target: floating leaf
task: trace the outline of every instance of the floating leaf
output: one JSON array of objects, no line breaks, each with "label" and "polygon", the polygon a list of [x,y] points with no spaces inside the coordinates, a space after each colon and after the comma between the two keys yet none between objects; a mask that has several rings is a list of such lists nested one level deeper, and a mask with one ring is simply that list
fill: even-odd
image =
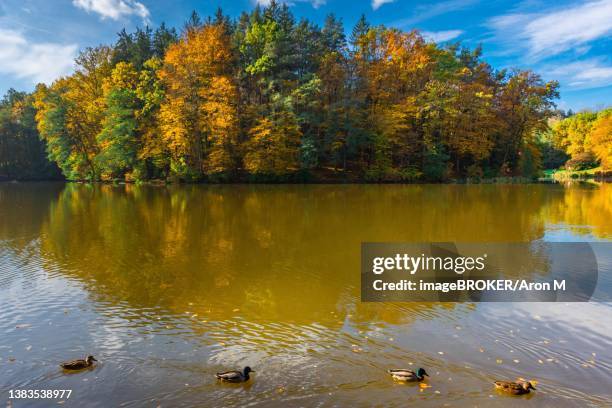
[{"label": "floating leaf", "polygon": [[497,359],[496,362],[498,364],[502,364],[503,362],[503,360],[501,359]]}]

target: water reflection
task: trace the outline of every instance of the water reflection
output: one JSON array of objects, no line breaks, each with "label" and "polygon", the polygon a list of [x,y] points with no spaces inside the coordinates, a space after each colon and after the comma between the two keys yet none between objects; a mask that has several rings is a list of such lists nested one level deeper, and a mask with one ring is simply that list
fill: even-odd
[{"label": "water reflection", "polygon": [[241,308],[255,315],[266,315],[270,320],[287,319],[319,320],[344,297],[357,298],[359,285],[359,246],[362,241],[530,241],[542,238],[547,224],[593,225],[595,235],[607,237],[612,229],[612,192],[607,185],[588,190],[538,185],[512,186],[193,186],[162,188],[143,186],[94,186],[69,184],[51,205],[48,218],[41,227],[41,255],[46,262],[57,264],[96,287],[95,293],[142,306],[162,305],[172,310],[182,310],[190,302],[201,299],[221,317],[229,315],[234,308]]},{"label": "water reflection", "polygon": [[[421,363],[445,381],[434,388],[459,406],[488,402],[490,376],[521,374],[515,359],[534,363],[528,370],[572,391],[560,396],[545,384],[540,392],[549,403],[572,406],[576,401],[600,403],[606,392],[601,385],[611,359],[604,347],[610,340],[600,334],[577,335],[568,339],[573,349],[598,353],[597,367],[589,372],[592,380],[575,387],[571,369],[538,371],[542,353],[567,365],[587,358],[537,346],[542,339],[572,329],[572,323],[545,328],[538,322],[523,322],[522,309],[499,305],[412,303],[365,304],[360,302],[359,250],[362,241],[528,242],[543,239],[551,229],[602,239],[612,239],[612,185],[591,188],[538,185],[281,186],[146,186],[2,184],[0,188],[0,328],[7,336],[0,343],[0,366],[12,355],[22,363],[4,366],[7,385],[74,381],[83,390],[82,378],[68,379],[52,374],[53,359],[64,359],[67,354],[96,350],[105,362],[89,378],[88,391],[103,401],[114,388],[113,402],[136,406],[155,402],[163,405],[231,403],[276,405],[387,402],[424,398],[418,389],[396,387],[379,373],[399,363]],[[211,371],[250,363],[260,373],[250,388],[219,388],[208,378]],[[424,406],[440,406],[433,388]],[[46,368],[32,360],[33,353],[46,364]],[[531,326],[542,330],[530,335]],[[500,398],[499,405],[513,405]],[[33,327],[17,329],[23,323]]]}]

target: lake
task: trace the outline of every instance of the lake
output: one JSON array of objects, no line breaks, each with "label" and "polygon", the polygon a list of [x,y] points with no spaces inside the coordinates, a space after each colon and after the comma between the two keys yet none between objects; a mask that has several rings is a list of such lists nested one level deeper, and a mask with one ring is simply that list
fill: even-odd
[{"label": "lake", "polygon": [[[360,298],[360,243],[366,241],[397,242],[457,241],[463,242],[612,241],[612,185],[217,185],[155,186],[34,183],[2,183],[0,187],[0,406],[6,406],[10,389],[73,389],[72,396],[62,404],[75,407],[286,406],[324,406],[515,407],[518,401],[524,407],[611,407],[612,303],[361,303]],[[524,397],[508,397],[495,392],[491,381],[520,377],[537,380],[537,391]],[[392,382],[385,369],[423,366],[429,373],[428,388]],[[218,385],[213,373],[247,365],[256,371],[251,382],[241,385]],[[63,374],[58,363],[92,353],[100,362],[95,368],[74,374]],[[612,286],[612,253],[598,253],[601,285]],[[49,401],[13,401],[11,406],[49,406]]]}]

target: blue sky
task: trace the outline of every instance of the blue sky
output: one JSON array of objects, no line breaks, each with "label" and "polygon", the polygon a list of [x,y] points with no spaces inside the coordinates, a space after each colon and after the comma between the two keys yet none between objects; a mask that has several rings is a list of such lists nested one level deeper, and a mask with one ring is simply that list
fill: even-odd
[{"label": "blue sky", "polygon": [[[363,12],[373,25],[383,24],[407,30],[414,28],[422,30],[429,39],[439,41],[460,41],[471,48],[482,43],[486,60],[497,68],[516,67],[535,70],[546,79],[558,79],[561,84],[560,108],[578,110],[589,108],[596,109],[612,105],[612,0],[552,1],[527,0],[520,2],[493,0],[443,0],[428,2],[407,0],[287,0],[296,15],[321,23],[327,14],[332,12],[342,18],[348,32]],[[116,33],[125,27],[129,30],[147,24],[155,27],[163,21],[179,28],[194,9],[202,15],[212,14],[219,5],[231,16],[236,16],[243,10],[250,10],[256,3],[265,4],[270,0],[22,0],[1,0],[0,5],[0,94],[11,87],[21,90],[31,90],[36,82],[48,82],[73,70],[73,59],[80,48],[114,41]]]}]

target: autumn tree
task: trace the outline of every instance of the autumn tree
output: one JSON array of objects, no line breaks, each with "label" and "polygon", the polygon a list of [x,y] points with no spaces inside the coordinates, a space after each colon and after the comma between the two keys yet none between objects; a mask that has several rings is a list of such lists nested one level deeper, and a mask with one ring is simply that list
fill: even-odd
[{"label": "autumn tree", "polygon": [[413,171],[417,164],[416,155],[419,145],[413,125],[417,111],[415,104],[416,97],[422,90],[431,74],[433,63],[428,46],[417,32],[404,33],[397,30],[377,28],[371,29],[358,40],[359,46],[355,54],[357,72],[360,79],[357,96],[360,100],[366,115],[362,125],[369,135],[369,140],[362,150],[362,154],[369,169],[369,178],[377,180],[391,179],[395,180],[410,179],[418,175]]},{"label": "autumn tree", "polygon": [[160,75],[166,89],[166,97],[160,109],[160,125],[165,143],[171,155],[171,171],[180,176],[199,177],[203,174],[214,174],[232,171],[235,167],[235,150],[237,138],[237,91],[233,80],[232,69],[234,55],[230,46],[230,39],[224,27],[218,24],[207,24],[202,27],[190,28],[185,32],[182,39],[168,49]]},{"label": "autumn tree", "polygon": [[556,123],[553,130],[555,135],[555,140],[558,146],[564,149],[571,157],[575,158],[582,154],[587,153],[591,150],[591,145],[590,134],[594,123],[598,116],[596,112],[586,111],[578,113]]},{"label": "autumn tree", "polygon": [[590,140],[593,152],[599,161],[602,168],[606,170],[612,170],[612,109],[608,109],[598,113],[598,119],[593,124],[590,134]]},{"label": "autumn tree", "polygon": [[496,86],[497,90],[494,101],[496,105],[495,111],[498,119],[499,128],[495,135],[495,144],[493,150],[492,162],[499,166],[501,175],[508,175],[517,172],[520,156],[524,147],[530,147],[535,143],[537,132],[546,129],[548,117],[552,114],[554,106],[554,99],[558,97],[558,85],[557,81],[544,82],[540,76],[530,71],[513,71],[509,73],[501,72],[499,79],[500,84]]},{"label": "autumn tree", "polygon": [[301,134],[296,118],[290,113],[286,111],[281,111],[270,117],[261,117],[255,126],[250,129],[249,138],[245,146],[244,166],[249,173],[261,176],[284,176],[298,169],[298,152]]}]

